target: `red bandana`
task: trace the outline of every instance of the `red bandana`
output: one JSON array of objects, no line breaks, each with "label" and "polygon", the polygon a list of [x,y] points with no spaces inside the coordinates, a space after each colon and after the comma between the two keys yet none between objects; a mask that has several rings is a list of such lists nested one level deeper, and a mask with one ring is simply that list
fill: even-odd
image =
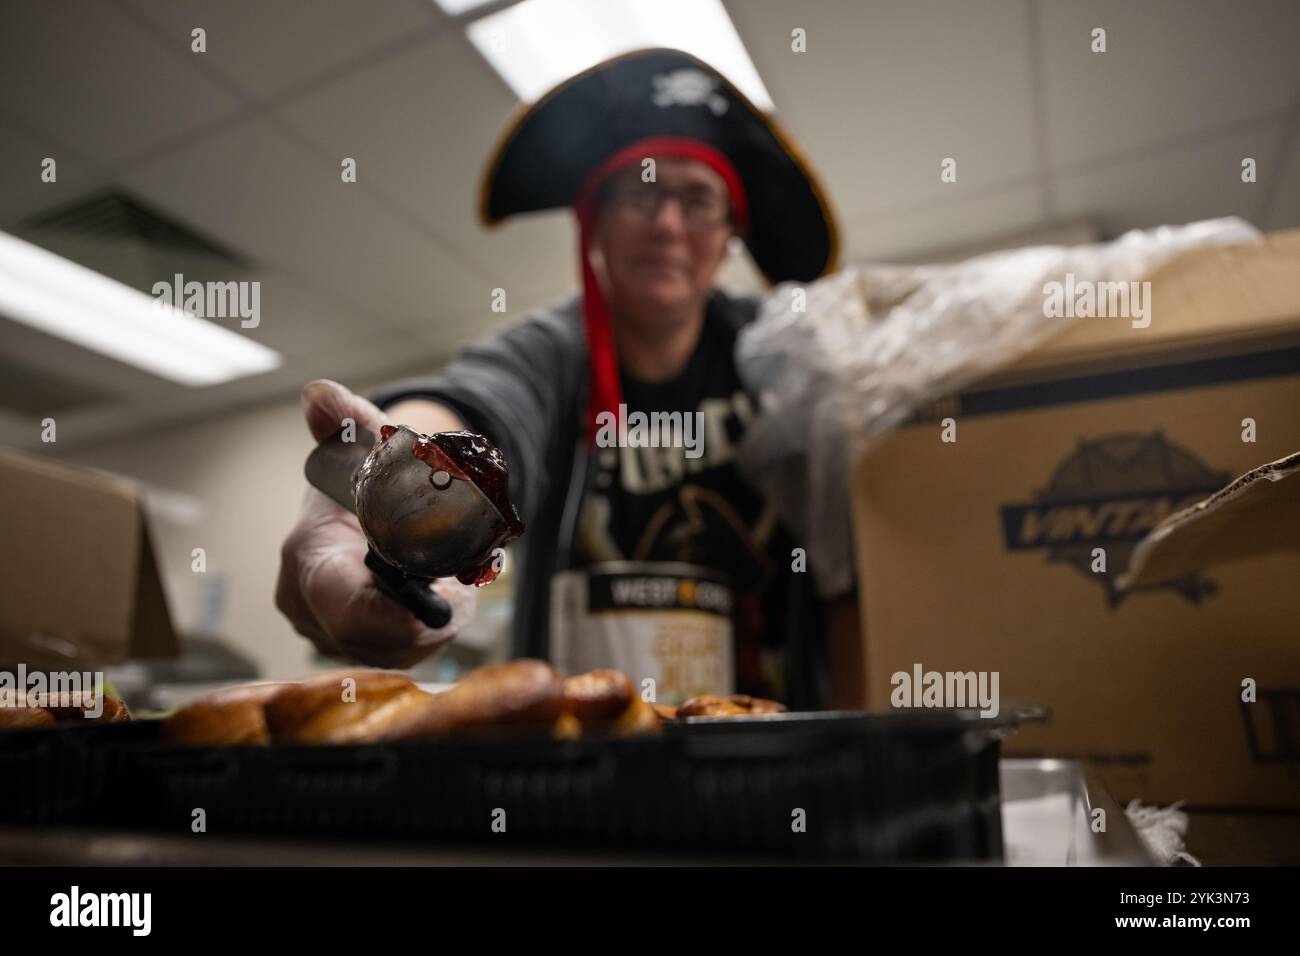
[{"label": "red bandana", "polygon": [[595,216],[595,199],[598,188],[609,175],[627,166],[640,163],[647,157],[696,160],[708,166],[722,177],[726,185],[739,232],[744,233],[748,222],[747,199],[738,174],[730,161],[716,149],[699,141],[677,137],[651,137],[633,143],[613,154],[588,176],[574,205],[580,228],[579,256],[582,273],[586,332],[589,350],[590,379],[587,430],[589,447],[594,445],[598,430],[597,415],[604,410],[616,414],[622,400],[617,357],[608,305],[590,262],[590,238]]}]

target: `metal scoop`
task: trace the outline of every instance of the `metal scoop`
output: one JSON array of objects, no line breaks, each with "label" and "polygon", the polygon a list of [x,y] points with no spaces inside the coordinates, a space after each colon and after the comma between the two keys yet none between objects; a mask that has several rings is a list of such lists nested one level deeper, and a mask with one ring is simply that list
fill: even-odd
[{"label": "metal scoop", "polygon": [[366,560],[381,589],[409,609],[430,628],[444,627],[452,617],[449,605],[428,587],[432,578],[456,575],[490,564],[494,550],[516,535],[507,520],[476,484],[448,460],[448,468],[439,468],[417,455],[417,447],[428,440],[406,426],[399,426],[382,441],[364,429],[356,428],[354,441],[346,441],[342,430],[317,446],[307,458],[305,473],[309,482],[337,503],[355,513],[370,545]]}]

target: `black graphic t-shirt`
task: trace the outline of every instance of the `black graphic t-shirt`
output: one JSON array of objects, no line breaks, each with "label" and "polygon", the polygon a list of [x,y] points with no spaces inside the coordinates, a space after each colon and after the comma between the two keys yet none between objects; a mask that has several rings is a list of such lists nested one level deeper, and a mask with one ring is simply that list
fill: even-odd
[{"label": "black graphic t-shirt", "polygon": [[754,414],[754,404],[742,384],[733,360],[734,334],[711,309],[694,352],[677,377],[658,383],[642,382],[621,368],[621,382],[627,414],[679,413],[683,424],[678,441],[647,447],[595,447],[593,476],[583,498],[575,535],[575,567],[611,561],[684,562],[720,572],[734,592],[733,612],[735,687],[741,693],[780,698],[785,695],[781,628],[770,625],[784,620],[784,588],[771,586],[774,576],[790,572],[792,543],[769,506],[741,476],[735,464],[736,448]]},{"label": "black graphic t-shirt", "polygon": [[[680,555],[728,569],[747,587],[732,603],[735,688],[772,696],[800,710],[826,707],[826,656],[818,598],[808,573],[792,572],[792,542],[737,474],[731,446],[748,425],[751,406],[743,400],[732,357],[736,331],[756,318],[757,300],[714,291],[699,348],[675,381],[646,385],[625,377],[625,395],[636,406],[678,411],[703,409],[711,437],[705,437],[703,461],[686,461],[680,448],[676,456],[655,456],[652,449],[620,449],[596,462],[603,449],[575,457],[575,449],[585,448],[588,353],[581,296],[539,310],[468,345],[443,370],[388,384],[370,396],[382,408],[415,397],[451,406],[471,428],[488,436],[505,453],[510,469],[510,495],[528,526],[514,566],[516,585],[511,654],[548,659],[565,636],[555,632],[555,581],[570,568],[639,554],[675,559]],[[586,489],[584,529],[575,528],[580,515],[570,514],[570,497],[579,483]],[[769,578],[761,556],[771,561]]]}]

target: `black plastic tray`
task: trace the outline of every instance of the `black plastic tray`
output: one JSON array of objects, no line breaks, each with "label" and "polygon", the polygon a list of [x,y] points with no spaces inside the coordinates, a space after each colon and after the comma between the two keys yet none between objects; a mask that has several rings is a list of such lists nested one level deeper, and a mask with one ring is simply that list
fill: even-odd
[{"label": "black plastic tray", "polygon": [[0,823],[37,823],[60,824],[80,822],[85,815],[85,808],[103,780],[94,765],[104,749],[139,742],[152,743],[158,740],[160,724],[144,721],[103,724],[90,721],[70,721],[54,726],[37,729],[0,732]]},{"label": "black plastic tray", "polygon": [[58,823],[190,833],[195,809],[203,809],[207,832],[380,838],[450,843],[482,842],[743,852],[873,862],[1001,859],[998,760],[1000,739],[1014,727],[1014,719],[985,720],[968,711],[927,711],[893,714],[819,713],[719,720],[698,719],[668,725],[658,737],[568,741],[541,739],[429,740],[376,745],[183,748],[162,744],[153,721],[97,727],[62,727],[0,734],[0,820],[18,823]]}]

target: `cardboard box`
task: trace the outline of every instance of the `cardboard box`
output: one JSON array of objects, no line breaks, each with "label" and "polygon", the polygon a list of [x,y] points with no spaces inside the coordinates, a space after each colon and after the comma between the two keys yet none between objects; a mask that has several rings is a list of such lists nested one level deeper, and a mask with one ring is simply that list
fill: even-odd
[{"label": "cardboard box", "polygon": [[0,545],[0,667],[21,663],[33,668],[96,667],[135,657],[176,657],[179,645],[169,617],[136,486],[122,479],[7,449],[0,449],[0,526],[6,531]]},{"label": "cardboard box", "polygon": [[1201,502],[1166,519],[1136,545],[1127,570],[1116,583],[1122,589],[1155,585],[1224,563],[1278,551],[1300,551],[1300,451],[1282,459],[1259,466]]},{"label": "cardboard box", "polygon": [[[1006,742],[1007,754],[1077,757],[1095,762],[1117,797],[1198,805],[1300,808],[1300,553],[1280,551],[1188,571],[1173,581],[1122,592],[1116,585],[1138,540],[1169,515],[1211,494],[1262,463],[1300,449],[1300,231],[1248,245],[1200,249],[1177,258],[1151,275],[1151,325],[1140,330],[1124,319],[1087,318],[1010,369],[950,398],[887,437],[854,468],[855,535],[870,706],[888,709],[896,671],[997,671],[1002,700],[1048,705],[1051,722],[1027,727]],[[956,442],[942,442],[940,418],[956,419]],[[1256,703],[1241,700],[1247,677],[1258,685]],[[1246,418],[1254,419],[1254,442],[1243,441]],[[1098,547],[1105,553],[1105,572],[1094,571]]]}]

